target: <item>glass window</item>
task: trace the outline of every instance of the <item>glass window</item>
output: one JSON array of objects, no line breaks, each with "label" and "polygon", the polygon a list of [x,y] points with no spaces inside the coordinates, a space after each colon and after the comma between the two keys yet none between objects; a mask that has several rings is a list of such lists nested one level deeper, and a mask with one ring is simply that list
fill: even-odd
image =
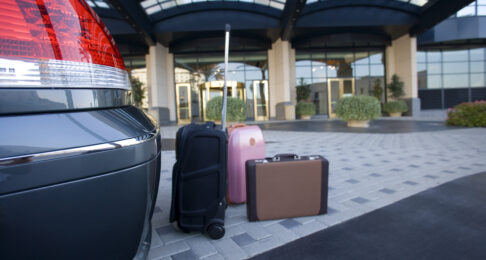
[{"label": "glass window", "polygon": [[444,51],[443,54],[443,58],[444,62],[449,61],[468,61],[468,50],[459,50],[455,51]]},{"label": "glass window", "polygon": [[296,52],[296,66],[311,66],[311,55],[310,53],[302,52],[298,51],[300,52]]},{"label": "glass window", "polygon": [[486,14],[486,5],[478,5],[477,10],[477,15],[480,16],[485,16]]},{"label": "glass window", "polygon": [[384,76],[384,66],[380,65],[371,65],[370,68],[370,73],[371,71],[370,75],[373,76]]},{"label": "glass window", "polygon": [[312,78],[306,78],[300,77],[302,78],[298,78],[297,83],[296,81],[297,86],[301,86],[310,84],[312,82]]},{"label": "glass window", "polygon": [[453,75],[444,75],[444,80],[443,78],[444,84],[444,88],[466,88],[469,86],[468,81],[469,75],[467,74],[455,74]]},{"label": "glass window", "polygon": [[319,66],[313,66],[312,69],[312,77],[319,78],[325,78],[326,76],[326,69],[325,65],[321,65]]},{"label": "glass window", "polygon": [[485,48],[479,48],[477,49],[471,49],[470,52],[470,60],[475,61],[479,61],[484,60],[484,58]]},{"label": "glass window", "polygon": [[422,89],[426,89],[427,87],[427,76],[426,71],[419,71],[418,74],[418,88]]},{"label": "glass window", "polygon": [[469,64],[466,62],[456,62],[452,63],[443,63],[444,73],[444,74],[463,73],[468,73],[469,70],[468,69]]},{"label": "glass window", "polygon": [[298,60],[300,61],[296,61],[296,65],[297,67],[302,66],[311,66],[311,60]]},{"label": "glass window", "polygon": [[355,60],[355,64],[362,64],[360,65],[367,64],[365,65],[369,64],[370,60],[368,52],[356,52],[355,56],[356,62]]},{"label": "glass window", "polygon": [[441,63],[428,63],[427,66],[427,73],[432,74],[439,74],[441,73],[441,69],[442,65]]},{"label": "glass window", "polygon": [[356,75],[354,76],[360,77],[364,76],[368,76],[370,74],[369,69],[369,65],[356,65]]},{"label": "glass window", "polygon": [[261,80],[263,79],[263,75],[262,73],[264,72],[260,71],[246,71],[245,73],[247,81],[248,80]]},{"label": "glass window", "polygon": [[485,72],[484,67],[484,61],[480,61],[478,62],[472,62],[470,63],[470,67],[471,73],[481,72]]},{"label": "glass window", "polygon": [[326,78],[313,78],[312,81],[313,84],[320,83],[325,83],[327,81]]},{"label": "glass window", "polygon": [[330,65],[328,65],[327,68],[327,77],[331,78],[332,77],[337,77],[337,70],[336,66]]},{"label": "glass window", "polygon": [[465,7],[457,12],[457,17],[475,16],[476,15],[474,3],[473,3],[472,7],[471,5]]},{"label": "glass window", "polygon": [[[174,70],[176,86],[182,86],[176,84],[184,84],[191,87],[192,106],[191,112],[185,110],[185,113],[191,113],[183,116],[179,113],[179,120],[187,119],[189,121],[193,119],[200,120],[204,120],[204,113],[200,112],[206,102],[212,97],[221,95],[224,76],[224,57],[220,54],[187,54],[183,55],[175,53],[174,58],[175,66]],[[266,52],[249,52],[245,53],[234,53],[230,55],[229,68],[227,72],[227,78],[238,90],[237,96],[244,98],[244,86],[250,84],[250,89],[247,89],[246,96],[247,102],[248,116],[251,120],[253,116],[252,102],[247,101],[252,99],[252,88],[254,81],[268,80],[268,65]],[[183,108],[182,103],[177,105],[179,110]],[[179,95],[179,99],[185,97]],[[210,90],[206,89],[210,86]]]},{"label": "glass window", "polygon": [[417,62],[422,63],[426,62],[426,52],[422,51],[418,51],[417,54],[416,59],[417,57]]},{"label": "glass window", "polygon": [[441,76],[439,75],[430,75],[432,76],[427,76],[427,88],[430,89],[434,89],[441,88],[442,83],[441,82]]},{"label": "glass window", "polygon": [[471,87],[484,87],[486,86],[485,82],[484,73],[479,73],[477,74],[472,74],[470,75],[470,79]]},{"label": "glass window", "polygon": [[308,67],[296,67],[296,78],[311,78],[312,76],[311,72],[311,68],[310,66]]},{"label": "glass window", "polygon": [[421,63],[417,64],[417,71],[419,72],[423,71],[426,72],[426,64],[424,63]]},{"label": "glass window", "polygon": [[375,53],[371,52],[370,59],[370,63],[373,64],[383,64],[383,55],[380,51],[380,53]]},{"label": "glass window", "polygon": [[440,62],[442,61],[441,54],[439,51],[428,51],[427,54],[427,62]]},{"label": "glass window", "polygon": [[[234,80],[240,82],[244,82],[245,80],[245,71],[240,71],[230,70],[230,73],[228,73],[228,80]],[[261,79],[261,76],[260,77]]]},{"label": "glass window", "polygon": [[[302,51],[296,50],[296,78],[297,86],[305,84],[310,85],[312,93],[311,96],[312,101],[316,106],[316,112],[319,114],[328,114],[327,96],[328,84],[332,78],[350,78],[355,77],[356,95],[371,95],[372,87],[372,81],[378,79],[383,87],[385,81],[384,76],[385,66],[383,65],[384,51],[360,51],[356,52],[348,51],[317,51],[313,52],[309,55],[309,51]],[[331,81],[339,85],[339,82],[351,82],[349,79],[342,81]]]}]

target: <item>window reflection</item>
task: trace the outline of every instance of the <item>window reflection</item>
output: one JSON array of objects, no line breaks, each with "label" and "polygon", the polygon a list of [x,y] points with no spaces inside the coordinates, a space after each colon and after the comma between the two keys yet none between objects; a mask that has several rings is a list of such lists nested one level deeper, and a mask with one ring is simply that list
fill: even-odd
[{"label": "window reflection", "polygon": [[486,70],[485,58],[486,52],[486,48],[471,48],[473,49],[450,50],[435,50],[419,51],[417,54],[417,62],[417,67],[418,85],[420,89],[453,88],[485,87],[484,81]]},{"label": "window reflection", "polygon": [[357,95],[372,95],[372,90],[375,85],[379,86],[384,89],[385,80],[384,53],[382,50],[362,51],[317,51],[313,52],[296,50],[296,80],[297,86],[309,86],[311,90],[310,100],[316,105],[316,114],[329,115],[329,95],[333,94],[328,92],[330,83],[334,84],[349,83],[347,86],[355,89],[351,92]]},{"label": "window reflection", "polygon": [[[224,82],[224,60],[222,55],[206,54],[176,54],[174,58],[175,62],[175,77],[176,97],[179,121],[201,121],[205,120],[205,105],[211,98],[222,95]],[[268,119],[268,103],[268,64],[266,52],[250,52],[242,54],[240,53],[230,54],[227,77],[228,83],[228,95],[241,99],[246,102],[248,114],[247,113],[248,120],[264,120]],[[255,104],[253,94],[259,94]],[[190,95],[186,92],[189,85]],[[254,108],[260,109],[256,112]],[[256,92],[253,88],[257,88]]]}]

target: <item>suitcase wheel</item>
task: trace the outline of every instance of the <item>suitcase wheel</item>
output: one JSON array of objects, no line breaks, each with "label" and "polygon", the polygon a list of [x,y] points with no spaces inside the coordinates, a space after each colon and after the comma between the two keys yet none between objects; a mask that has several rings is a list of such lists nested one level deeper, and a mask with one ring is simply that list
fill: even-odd
[{"label": "suitcase wheel", "polygon": [[225,229],[223,225],[219,224],[210,224],[207,229],[207,233],[210,238],[215,240],[219,239],[223,237],[225,233]]}]

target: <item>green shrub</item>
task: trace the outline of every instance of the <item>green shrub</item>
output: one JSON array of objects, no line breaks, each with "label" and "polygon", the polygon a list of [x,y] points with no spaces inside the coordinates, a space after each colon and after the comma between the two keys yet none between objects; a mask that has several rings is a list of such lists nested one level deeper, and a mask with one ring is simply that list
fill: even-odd
[{"label": "green shrub", "polygon": [[381,80],[379,79],[375,79],[374,83],[373,92],[373,96],[377,98],[377,100],[381,102],[381,101],[383,90],[381,86]]},{"label": "green shrub", "polygon": [[301,102],[301,101],[305,102],[309,100],[309,97],[311,93],[311,90],[310,85],[306,84],[304,78],[300,78],[300,82],[298,86],[296,86],[296,96],[297,102]]},{"label": "green shrub", "polygon": [[388,89],[391,97],[397,99],[401,98],[405,94],[403,88],[404,88],[404,84],[396,74],[395,73],[392,77],[392,80],[387,86]]},{"label": "green shrub", "polygon": [[397,101],[392,101],[388,102],[383,105],[383,111],[387,112],[388,113],[396,113],[401,112],[401,113],[409,111],[408,110],[408,106],[405,101],[399,100],[395,100]]},{"label": "green shrub", "polygon": [[375,97],[367,96],[353,96],[349,97],[346,97],[339,99],[336,105],[336,115],[340,118],[344,120],[370,120],[379,118],[381,114],[381,108],[380,103]]},{"label": "green shrub", "polygon": [[133,100],[135,106],[140,107],[142,106],[143,99],[145,98],[145,93],[146,89],[147,88],[143,87],[143,83],[137,78],[133,77],[130,78],[131,86],[131,91],[130,93]]},{"label": "green shrub", "polygon": [[454,107],[454,109],[449,109],[448,114],[448,118],[446,122],[449,125],[461,126],[476,127],[486,127],[486,101],[478,101],[474,102],[469,102],[460,104]]},{"label": "green shrub", "polygon": [[296,114],[302,116],[310,116],[315,115],[316,111],[316,105],[310,102],[299,102],[296,106]]},{"label": "green shrub", "polygon": [[[228,97],[227,102],[227,115],[226,120],[230,122],[243,121],[246,119],[246,106],[245,102],[237,98]],[[212,98],[207,104],[206,107],[206,113],[207,119],[212,120],[221,120],[222,100],[222,96]]]}]

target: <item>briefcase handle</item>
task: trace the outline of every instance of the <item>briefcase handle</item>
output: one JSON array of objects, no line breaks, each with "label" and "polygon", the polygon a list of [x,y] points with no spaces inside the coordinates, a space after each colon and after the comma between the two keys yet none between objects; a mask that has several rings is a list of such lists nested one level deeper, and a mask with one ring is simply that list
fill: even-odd
[{"label": "briefcase handle", "polygon": [[272,159],[274,161],[280,161],[282,159],[300,159],[300,156],[296,155],[298,154],[293,154],[290,153],[286,154],[279,154],[275,155]]}]

